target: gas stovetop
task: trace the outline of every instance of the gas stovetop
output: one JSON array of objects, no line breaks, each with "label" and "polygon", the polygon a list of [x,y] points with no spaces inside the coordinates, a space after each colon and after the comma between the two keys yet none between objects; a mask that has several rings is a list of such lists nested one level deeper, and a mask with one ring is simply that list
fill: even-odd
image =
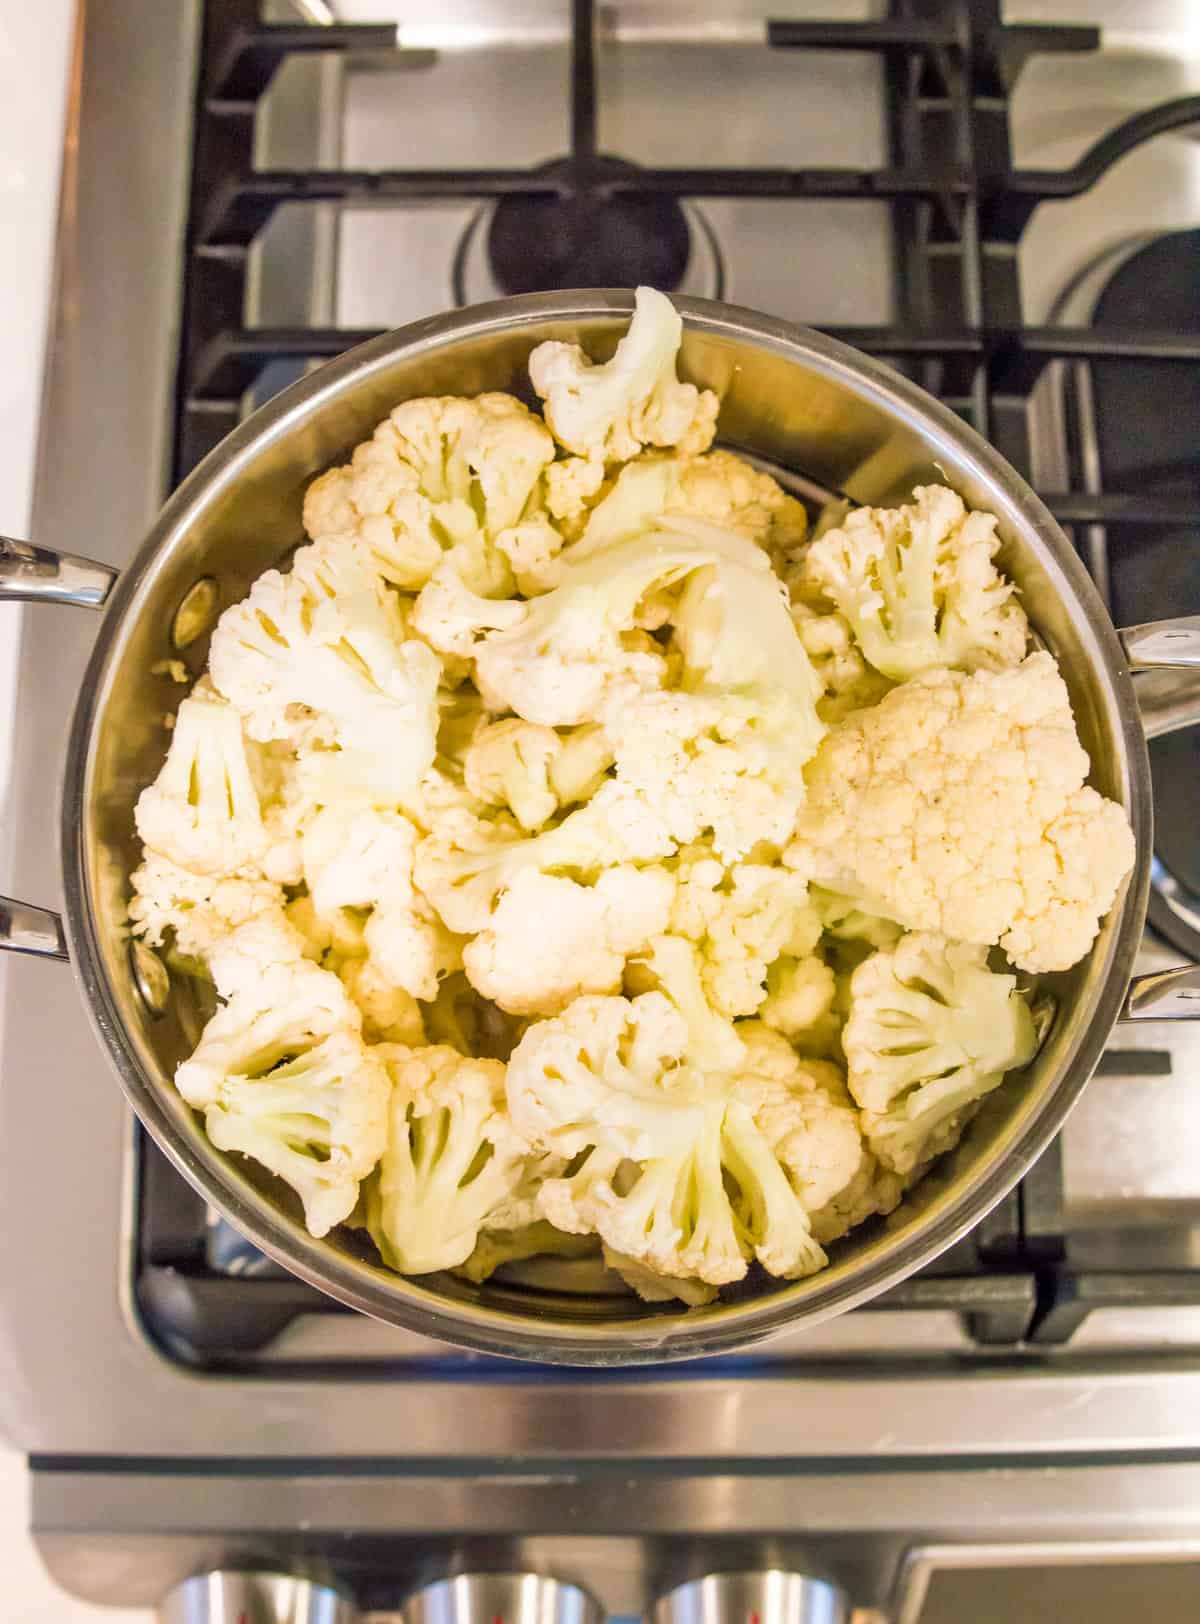
[{"label": "gas stovetop", "polygon": [[[1196,464],[1196,230],[1200,215],[1200,54],[1189,0],[1140,7],[1137,36],[1098,37],[1105,5],[1022,5],[1016,26],[989,0],[790,4],[534,6],[359,0],[259,8],[251,1],[92,0],[87,8],[73,109],[36,525],[41,540],[124,564],[163,496],[248,410],[310,366],[379,330],[504,291],[641,278],[819,326],[887,360],[951,403],[1030,476],[1074,539],[1121,620],[1200,610],[1200,492]],[[1146,1025],[1120,1032],[1060,1140],[975,1234],[880,1302],[732,1361],[626,1374],[543,1370],[470,1356],[348,1313],[281,1272],[218,1221],[129,1120],[65,971],[32,961],[9,968],[0,1099],[0,1419],[37,1463],[35,1514],[54,1567],[74,1586],[117,1601],[156,1596],[215,1532],[253,1547],[404,1536],[436,1552],[455,1536],[537,1544],[621,1532],[606,1601],[633,1606],[650,1536],[737,1541],[804,1528],[830,1539],[871,1527],[874,1590],[911,1536],[1074,1539],[1154,1503],[1143,1533],[1200,1532],[1200,1389],[1200,1029]],[[50,902],[58,895],[52,777],[92,632],[77,617],[46,609],[25,638],[15,783],[13,891]],[[1197,767],[1194,733],[1154,746],[1160,829],[1154,921],[1141,968],[1177,962],[1200,947],[1200,858],[1187,795]],[[89,1530],[139,1557],[97,1578]]]}]

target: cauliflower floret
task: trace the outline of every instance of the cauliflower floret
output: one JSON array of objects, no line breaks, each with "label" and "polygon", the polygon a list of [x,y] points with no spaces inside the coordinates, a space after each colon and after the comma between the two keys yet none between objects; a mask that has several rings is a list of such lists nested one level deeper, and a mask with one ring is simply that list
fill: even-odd
[{"label": "cauliflower floret", "polygon": [[547,510],[567,537],[577,535],[583,524],[588,507],[605,483],[605,467],[602,459],[577,456],[558,461],[548,467],[545,475]]},{"label": "cauliflower floret", "polygon": [[809,890],[810,901],[823,930],[838,941],[863,942],[878,950],[892,948],[903,933],[902,926],[866,907],[860,899],[842,894],[822,886],[812,885]]},{"label": "cauliflower floret", "polygon": [[419,1047],[427,1041],[420,1004],[412,995],[384,974],[375,955],[371,955],[345,958],[336,966],[336,973],[362,1016],[364,1037],[371,1043],[389,1042]]},{"label": "cauliflower floret", "polygon": [[495,539],[496,549],[510,565],[519,592],[528,597],[547,591],[556,581],[557,559],[564,543],[564,533],[543,514],[537,514],[499,533]]},{"label": "cauliflower floret", "polygon": [[314,539],[332,538],[356,548],[387,581],[410,590],[422,587],[446,552],[454,550],[461,565],[486,576],[494,571],[497,560],[485,558],[478,531],[491,539],[522,521],[543,470],[554,457],[553,441],[544,424],[512,396],[487,393],[472,400],[453,397],[419,399],[404,403],[376,428],[372,439],[357,447],[348,466],[331,470],[308,487],[304,508],[305,528]]},{"label": "cauliflower floret", "polygon": [[346,748],[372,752],[398,788],[414,782],[434,759],[440,660],[423,642],[405,639],[403,621],[393,596],[350,555],[307,561],[298,553],[292,572],[285,576],[272,569],[258,578],[246,599],[225,611],[211,637],[210,668],[215,687],[243,715],[250,738],[264,740],[293,738],[308,716],[296,717],[297,707],[330,718],[338,742]]},{"label": "cauliflower floret", "polygon": [[693,573],[674,612],[675,636],[682,660],[681,691],[615,694],[603,713],[606,730],[613,745],[618,776],[659,809],[677,842],[688,843],[711,830],[715,849],[725,862],[738,860],[762,840],[781,847],[790,838],[804,794],[803,768],[823,732],[816,713],[817,682],[770,571],[755,566],[764,556],[744,540],[682,518],[717,553],[731,540],[735,543],[721,563]]},{"label": "cauliflower floret", "polygon": [[679,1300],[689,1307],[705,1306],[717,1299],[717,1288],[698,1280],[667,1276],[657,1273],[638,1260],[604,1245],[602,1251],[605,1266],[619,1277],[638,1298],[649,1303],[662,1303]]},{"label": "cauliflower floret", "polygon": [[276,906],[254,915],[231,930],[228,935],[215,942],[207,956],[209,974],[220,995],[227,1000],[242,992],[253,994],[264,972],[273,965],[295,965],[318,956],[316,948],[293,923],[281,907]]},{"label": "cauliflower floret", "polygon": [[518,1044],[509,1062],[507,1086],[510,1115],[518,1131],[539,1147],[570,1162],[571,1172],[543,1183],[537,1197],[540,1214],[568,1233],[597,1233],[607,1246],[662,1276],[721,1284],[741,1279],[753,1257],[771,1272],[790,1278],[813,1272],[825,1262],[798,1197],[734,1084],[745,1050],[733,1029],[705,1005],[691,945],[678,939],[660,937],[650,957],[650,968],[671,993],[649,992],[634,998],[579,997],[558,1017],[533,1024]]},{"label": "cauliflower floret", "polygon": [[858,1113],[839,1067],[819,1060],[800,1060],[779,1035],[752,1021],[739,1029],[748,1056],[737,1087],[808,1213],[815,1238],[825,1245],[876,1213],[887,1214],[898,1204],[902,1190],[900,1178],[881,1169],[863,1140]]},{"label": "cauliflower floret", "polygon": [[992,559],[1000,544],[993,515],[967,511],[958,495],[942,485],[916,488],[913,503],[899,508],[853,509],[840,526],[811,543],[799,574],[805,587],[830,599],[852,627],[865,656],[876,669],[899,682],[934,667],[1001,668],[1018,664],[1025,654],[1029,626],[1023,611],[1013,598],[1014,587],[997,572]]},{"label": "cauliflower floret", "polygon": [[1082,785],[1090,765],[1077,737],[1065,686],[1050,655],[1038,652],[1003,673],[932,671],[897,688],[876,707],[855,714],[830,734],[808,768],[809,800],[785,860],[809,877],[862,900],[866,907],[916,930],[932,930],[977,945],[999,944],[1016,964],[1031,971],[1065,970],[1084,956],[1134,859],[1133,838],[1123,809]]},{"label": "cauliflower floret", "polygon": [[507,1264],[547,1256],[575,1260],[595,1254],[596,1243],[593,1237],[565,1234],[544,1220],[537,1220],[520,1228],[509,1230],[481,1230],[473,1252],[456,1272],[475,1283],[481,1283],[490,1278],[497,1269]]},{"label": "cauliflower floret", "polygon": [[774,560],[784,559],[804,543],[807,531],[807,517],[803,505],[785,492],[775,480],[727,450],[716,450],[680,463],[678,488],[668,503],[670,511],[693,516],[737,532],[765,548]]},{"label": "cauliflower floret", "polygon": [[243,922],[283,906],[283,891],[277,883],[255,876],[200,875],[178,866],[160,854],[150,851],[130,878],[132,894],[128,910],[132,933],[157,946],[162,944],[169,929],[174,935],[174,952],[183,959],[205,963],[214,946]]},{"label": "cauliflower floret", "polygon": [[242,986],[209,1021],[194,1054],[176,1070],[176,1085],[186,1102],[204,1113],[207,1136],[218,1149],[248,1155],[291,1185],[302,1201],[308,1230],[318,1238],[349,1217],[358,1200],[359,1184],[374,1167],[384,1149],[389,1081],[380,1059],[361,1042],[358,1015],[336,977],[303,960],[265,966],[256,981]]},{"label": "cauliflower floret", "polygon": [[820,612],[801,600],[792,602],[790,614],[824,691],[816,709],[822,721],[831,725],[841,721],[853,711],[877,704],[894,684],[868,664],[855,643],[850,626],[841,614]]},{"label": "cauliflower floret", "polygon": [[196,873],[229,875],[256,867],[269,844],[238,712],[219,698],[206,696],[184,698],[178,709],[166,759],[155,782],[142,791],[135,808],[135,824],[145,847]]},{"label": "cauliflower floret", "polygon": [[637,288],[635,314],[611,361],[600,365],[592,363],[578,345],[549,340],[535,348],[529,358],[529,375],[535,391],[543,398],[545,419],[555,438],[564,448],[594,462],[630,460],[646,445],[678,447],[684,454],[706,450],[713,438],[718,408],[716,395],[677,380],[675,363],[682,337],[682,319],[667,297],[649,287]]},{"label": "cauliflower floret", "polygon": [[616,687],[658,688],[664,681],[667,666],[661,652],[628,645],[627,636],[634,628],[639,600],[652,589],[711,562],[714,554],[689,538],[653,536],[625,542],[575,564],[564,565],[561,583],[553,590],[516,608],[522,612],[509,629],[494,631],[475,648],[475,681],[490,710],[510,710],[530,721],[552,726],[592,722],[601,716],[605,697]]},{"label": "cauliflower floret", "polygon": [[511,599],[482,596],[468,588],[453,559],[448,559],[436,567],[415,601],[411,617],[412,629],[439,653],[461,659],[470,659],[480,638],[489,630],[504,630],[520,623],[525,615],[524,605]]},{"label": "cauliflower floret", "polygon": [[819,934],[819,926],[807,901],[807,887],[800,877],[764,863],[741,863],[727,870],[705,847],[681,854],[670,930],[693,941],[699,947],[702,980],[707,997],[719,1012],[729,1017],[752,1015],[764,1001],[768,968],[783,952],[808,950]]},{"label": "cauliflower floret", "polygon": [[327,807],[310,824],[303,837],[304,874],[317,918],[327,919],[343,909],[371,908],[363,930],[363,941],[378,980],[400,988],[416,998],[433,1000],[440,979],[460,964],[460,949],[413,885],[413,859],[419,835],[413,825],[398,813],[356,810],[352,805]]},{"label": "cauliflower floret", "polygon": [[552,729],[511,717],[484,727],[474,738],[463,760],[464,780],[469,791],[483,804],[508,807],[525,830],[532,832],[544,825],[558,809],[558,798],[550,782],[550,768],[562,745],[558,736]]},{"label": "cauliflower floret", "polygon": [[501,821],[477,822],[473,830],[463,828],[436,832],[419,845],[414,870],[415,882],[451,930],[467,935],[488,929],[498,899],[525,870],[549,872],[567,871],[573,876],[594,880],[603,870],[617,864],[656,862],[672,853],[675,846],[661,820],[637,796],[613,781],[604,784],[588,803],[537,836],[523,839]]},{"label": "cauliflower floret", "polygon": [[419,1274],[460,1266],[471,1256],[482,1228],[515,1228],[532,1220],[536,1163],[505,1115],[504,1066],[494,1061],[468,1059],[451,1048],[435,1045],[413,1050],[399,1045],[378,1046],[385,1061],[392,1083],[385,1148],[376,1174],[362,1191],[368,1229],[385,1263],[402,1273]]},{"label": "cauliflower floret", "polygon": [[619,991],[627,957],[643,950],[652,938],[666,929],[675,884],[666,869],[619,866],[605,869],[591,887],[566,878],[528,869],[517,874],[501,897],[487,925],[463,950],[464,969],[475,988],[513,1015],[556,1014],[580,994]]},{"label": "cauliflower floret", "polygon": [[509,808],[523,828],[531,833],[543,827],[560,807],[587,800],[597,791],[613,758],[611,743],[598,723],[564,733],[517,718],[507,718],[480,728],[464,753],[463,770],[466,787],[480,805]]},{"label": "cauliflower floret", "polygon": [[836,974],[822,959],[814,955],[802,956],[782,955],[772,964],[766,973],[766,996],[758,1008],[759,1019],[808,1053],[814,1048],[826,1048],[842,1024],[835,1011],[838,988]]},{"label": "cauliflower floret", "polygon": [[862,1122],[867,1141],[885,1166],[902,1175],[914,1172],[957,1142],[965,1121],[981,1098],[1001,1083],[1007,1071],[1026,1065],[1038,1049],[1037,1037],[1027,1001],[1017,990],[1015,976],[993,973],[987,966],[985,949],[922,933],[904,936],[892,951],[874,953],[852,974],[850,1014],[843,1032],[851,1092],[863,1110]]}]

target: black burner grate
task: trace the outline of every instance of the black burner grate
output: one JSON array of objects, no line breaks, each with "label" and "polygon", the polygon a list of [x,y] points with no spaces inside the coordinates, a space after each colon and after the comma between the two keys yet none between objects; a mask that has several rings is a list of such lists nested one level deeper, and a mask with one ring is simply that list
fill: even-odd
[{"label": "black burner grate", "polygon": [[[1156,135],[1200,119],[1200,96],[1171,101],[1124,122],[1066,171],[1019,170],[1011,159],[1008,100],[1026,62],[1036,54],[1091,51],[1101,39],[1094,27],[1003,25],[1000,0],[892,0],[888,18],[872,22],[769,22],[763,50],[875,52],[884,64],[891,160],[884,168],[660,168],[625,165],[597,151],[594,0],[572,0],[571,153],[556,164],[535,169],[255,170],[253,152],[257,103],[283,61],[299,52],[400,51],[394,27],[265,24],[254,0],[206,0],[198,83],[173,465],[179,480],[240,420],[248,394],[271,363],[305,364],[337,355],[374,334],[333,328],[246,328],[244,311],[250,250],[280,206],[478,199],[593,217],[606,211],[636,215],[700,198],[875,199],[889,203],[895,250],[894,324],[826,331],[894,364],[956,409],[1024,473],[1031,471],[1028,398],[1049,362],[1132,361],[1166,370],[1200,362],[1200,340],[1193,333],[1025,327],[1015,246],[1037,207],[1087,190],[1121,155]],[[874,1308],[958,1310],[980,1345],[1063,1341],[1094,1306],[1200,1304],[1200,1273],[1092,1273],[1072,1268],[1064,1235],[1060,1157],[1056,1146],[987,1222],[923,1276],[899,1286]],[[266,1345],[294,1316],[338,1306],[275,1270],[233,1275],[213,1268],[204,1205],[143,1137],[137,1256],[138,1297],[148,1323],[179,1355],[210,1363],[238,1359]],[[1194,497],[1135,490],[1041,492],[1061,522],[1155,527],[1200,525],[1200,504]]]}]

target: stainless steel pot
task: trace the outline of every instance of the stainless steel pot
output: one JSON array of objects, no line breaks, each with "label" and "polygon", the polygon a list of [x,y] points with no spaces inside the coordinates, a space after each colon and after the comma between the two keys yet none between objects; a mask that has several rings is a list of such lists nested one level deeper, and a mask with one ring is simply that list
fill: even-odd
[{"label": "stainless steel pot", "polygon": [[[918,482],[947,479],[969,503],[999,516],[1004,567],[1017,582],[1032,622],[1063,667],[1097,788],[1126,805],[1137,838],[1137,865],[1085,963],[1054,979],[1060,1013],[1035,1063],[992,1096],[962,1141],[885,1223],[870,1225],[834,1246],[827,1271],[795,1284],[768,1282],[734,1301],[695,1311],[651,1308],[564,1283],[469,1285],[446,1275],[404,1280],[374,1263],[357,1233],[346,1231],[317,1242],[303,1229],[294,1206],[250,1166],[217,1152],[172,1086],[173,1067],[196,1040],[199,1016],[186,978],[169,978],[157,957],[130,944],[125,919],[129,873],[137,858],[131,807],[163,757],[162,717],[178,693],[154,668],[177,656],[199,671],[207,643],[194,633],[299,539],[304,485],[363,439],[398,400],[428,394],[524,389],[528,351],[545,338],[579,339],[593,355],[611,351],[633,307],[630,294],[587,292],[509,299],[419,323],[359,347],[296,384],[246,421],[178,488],[120,580],[105,567],[9,542],[0,547],[0,595],[106,606],[71,732],[60,811],[67,932],[54,914],[16,903],[0,903],[0,946],[71,959],[98,1034],[134,1108],[158,1143],[211,1204],[289,1270],[354,1308],[441,1339],[504,1355],[577,1363],[621,1364],[690,1357],[742,1347],[798,1321],[816,1322],[864,1301],[921,1267],[968,1230],[1007,1192],[1054,1135],[1090,1076],[1115,1020],[1177,1018],[1200,1013],[1200,967],[1129,981],[1145,915],[1152,832],[1146,735],[1200,720],[1200,684],[1179,674],[1200,665],[1200,617],[1115,632],[1076,554],[1037,497],[985,442],[931,397],[879,364],[819,335],[729,306],[684,299],[683,373],[721,395],[721,441],[872,504],[902,500]],[[1156,670],[1143,717],[1132,672]]]}]

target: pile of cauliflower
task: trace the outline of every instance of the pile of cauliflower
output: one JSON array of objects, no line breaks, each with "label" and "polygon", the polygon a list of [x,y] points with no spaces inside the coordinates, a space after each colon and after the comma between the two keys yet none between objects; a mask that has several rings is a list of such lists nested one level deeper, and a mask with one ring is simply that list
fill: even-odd
[{"label": "pile of cauliflower", "polygon": [[135,808],[144,857],[132,880],[131,930],[215,989],[215,1011],[175,1080],[218,1148],[252,1158],[293,1188],[316,1237],[343,1223],[366,1228],[385,1265],[405,1274],[454,1269],[477,1281],[513,1258],[594,1250],[644,1298],[702,1304],[755,1265],[789,1280],[821,1269],[828,1244],[873,1215],[887,1213],[1038,1041],[1026,973],[1063,970],[1085,955],[1134,857],[1124,812],[1092,790],[1063,682],[1049,653],[1030,651],[1026,617],[996,565],[995,521],[936,486],[894,509],[859,509],[812,538],[803,508],[771,479],[713,443],[718,400],[675,376],[682,322],[667,298],[643,287],[627,335],[605,365],[557,341],[534,349],[528,368],[543,416],[508,395],[408,400],[306,494],[307,543],[219,619],[206,672],[177,708],[164,766]]}]

